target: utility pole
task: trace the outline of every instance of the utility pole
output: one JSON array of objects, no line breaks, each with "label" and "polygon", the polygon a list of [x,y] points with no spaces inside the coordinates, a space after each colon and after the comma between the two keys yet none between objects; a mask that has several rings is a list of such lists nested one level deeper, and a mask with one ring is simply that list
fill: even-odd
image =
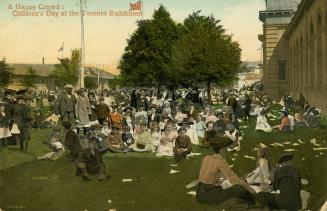
[{"label": "utility pole", "polygon": [[84,88],[84,74],[85,56],[85,48],[84,31],[84,17],[83,4],[83,0],[80,0],[80,8],[81,26],[81,41],[80,64],[80,81],[79,88]]}]

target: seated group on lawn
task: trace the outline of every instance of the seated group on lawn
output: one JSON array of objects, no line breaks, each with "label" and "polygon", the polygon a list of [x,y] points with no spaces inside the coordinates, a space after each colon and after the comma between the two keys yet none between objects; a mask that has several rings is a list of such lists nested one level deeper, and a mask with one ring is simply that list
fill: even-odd
[{"label": "seated group on lawn", "polygon": [[[315,108],[309,106],[301,94],[299,101],[294,102],[290,96],[285,96],[280,103],[284,108],[278,111],[279,116],[269,109],[276,103],[266,94],[261,91],[262,87],[257,84],[237,90],[233,89],[225,91],[213,92],[223,109],[217,109],[204,99],[205,94],[203,90],[195,89],[181,89],[171,92],[164,90],[158,93],[152,89],[145,89],[133,90],[129,95],[128,91],[96,93],[81,89],[74,93],[72,85],[65,85],[65,92],[55,95],[52,105],[54,115],[42,121],[42,113],[37,109],[37,121],[31,118],[29,103],[29,97],[16,97],[8,93],[0,103],[0,142],[4,147],[11,137],[18,137],[23,149],[27,149],[28,140],[31,127],[46,124],[52,125],[54,130],[49,145],[58,147],[62,143],[69,152],[69,158],[76,167],[76,174],[87,180],[91,179],[89,174],[98,174],[98,180],[106,179],[103,157],[104,153],[113,153],[150,152],[155,153],[157,157],[167,156],[179,161],[192,155],[192,145],[198,145],[205,148],[212,147],[215,153],[204,157],[201,166],[196,198],[200,202],[210,204],[219,204],[230,198],[240,198],[247,201],[249,205],[255,205],[257,201],[273,209],[286,209],[295,210],[301,207],[299,172],[291,165],[292,155],[284,155],[279,160],[280,167],[275,168],[264,143],[257,146],[257,168],[247,175],[244,180],[237,176],[229,166],[224,157],[226,151],[241,151],[242,133],[240,127],[240,121],[250,122],[253,116],[257,116],[255,130],[259,131],[270,132],[274,129],[283,133],[290,133],[297,127],[324,128],[319,119],[319,111]],[[58,127],[61,123],[64,128],[64,140],[58,140]],[[277,120],[280,122],[275,126],[268,122]],[[272,190],[280,190],[279,193],[271,193]],[[257,197],[256,192],[261,192]]]}]

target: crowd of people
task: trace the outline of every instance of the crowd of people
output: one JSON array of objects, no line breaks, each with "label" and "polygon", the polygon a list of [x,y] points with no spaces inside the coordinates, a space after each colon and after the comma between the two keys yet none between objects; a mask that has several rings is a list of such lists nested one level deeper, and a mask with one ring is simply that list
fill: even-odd
[{"label": "crowd of people", "polygon": [[[83,180],[91,180],[90,174],[98,174],[98,179],[102,180],[106,178],[105,164],[102,157],[106,153],[139,153],[150,152],[154,153],[159,157],[165,156],[172,157],[177,161],[187,158],[192,152],[192,144],[207,148],[212,147],[215,153],[204,157],[201,166],[196,198],[200,202],[210,204],[219,204],[230,198],[240,198],[252,205],[256,203],[255,193],[261,192],[259,199],[260,203],[275,209],[284,209],[295,210],[301,207],[299,172],[291,163],[292,155],[282,155],[278,162],[279,166],[277,169],[270,157],[268,147],[263,144],[257,145],[257,168],[243,179],[237,176],[229,166],[224,157],[226,151],[241,151],[242,135],[240,128],[240,121],[251,121],[256,116],[256,131],[270,132],[275,129],[283,133],[290,133],[297,127],[324,128],[319,119],[319,110],[310,106],[301,93],[299,100],[293,100],[291,96],[286,96],[279,102],[284,108],[279,111],[280,117],[275,116],[270,113],[270,107],[277,103],[262,91],[262,84],[255,84],[240,89],[216,90],[211,94],[222,105],[222,109],[217,109],[209,103],[204,90],[196,89],[179,89],[174,91],[147,89],[128,90],[115,92],[105,90],[101,93],[93,92],[82,89],[73,92],[73,85],[66,85],[62,93],[50,92],[48,99],[53,115],[47,118],[43,116],[42,109],[38,108],[33,111],[31,105],[34,96],[27,90],[20,93],[5,91],[0,104],[0,143],[3,147],[9,144],[19,144],[22,151],[27,150],[32,128],[52,127],[53,131],[49,140],[49,145],[56,151],[60,151],[65,148],[68,152],[68,157],[76,167],[76,175],[82,176]],[[269,125],[269,117],[280,118],[279,124],[274,126]],[[272,192],[277,190],[281,192]]]}]

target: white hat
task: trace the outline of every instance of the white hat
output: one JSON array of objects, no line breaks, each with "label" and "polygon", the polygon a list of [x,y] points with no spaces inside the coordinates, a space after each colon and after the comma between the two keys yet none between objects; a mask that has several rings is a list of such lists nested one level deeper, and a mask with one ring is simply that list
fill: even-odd
[{"label": "white hat", "polygon": [[73,89],[73,85],[69,84],[68,84],[67,85],[66,84],[64,88],[66,89],[67,88]]}]

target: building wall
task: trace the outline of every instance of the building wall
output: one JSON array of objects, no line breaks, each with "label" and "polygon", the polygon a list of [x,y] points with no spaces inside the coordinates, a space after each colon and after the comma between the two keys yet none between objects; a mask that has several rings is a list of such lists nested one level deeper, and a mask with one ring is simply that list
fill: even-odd
[{"label": "building wall", "polygon": [[280,98],[283,93],[283,90],[287,89],[288,83],[288,77],[286,80],[282,81],[279,80],[279,62],[287,60],[288,55],[287,46],[285,43],[285,40],[281,40],[287,26],[288,25],[269,25],[265,24],[264,27],[263,55],[264,59],[263,80],[264,88],[265,92],[270,95],[275,99]]},{"label": "building wall", "polygon": [[290,52],[290,56],[289,60],[290,64],[290,69],[289,73],[291,80],[289,88],[293,96],[298,97],[302,92],[310,104],[327,111],[327,1],[323,0],[313,0],[311,4],[307,4],[298,17],[296,27],[292,27],[287,36]]}]

